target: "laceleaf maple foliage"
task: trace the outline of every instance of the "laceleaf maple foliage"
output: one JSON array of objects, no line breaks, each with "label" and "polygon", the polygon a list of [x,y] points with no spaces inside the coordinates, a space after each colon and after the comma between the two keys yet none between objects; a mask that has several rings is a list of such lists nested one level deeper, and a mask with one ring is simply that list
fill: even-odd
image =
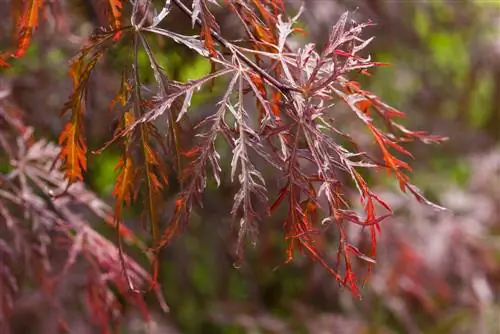
[{"label": "laceleaf maple foliage", "polygon": [[[0,67],[9,67],[8,58],[19,58],[24,56],[30,45],[31,39],[35,31],[39,26],[40,22],[40,18],[49,13],[55,15],[54,7],[58,5],[59,1],[33,0],[14,0],[12,3],[12,15],[15,28],[14,35],[14,39],[16,46],[14,50],[10,51],[4,51],[0,59]],[[121,34],[120,32],[121,22],[122,0],[100,0],[103,9],[108,15],[111,25],[116,31],[114,38],[118,40]]]},{"label": "laceleaf maple foliage", "polygon": [[[377,259],[377,236],[382,230],[381,222],[392,213],[389,205],[372,190],[363,176],[366,170],[384,170],[394,177],[403,192],[409,192],[419,201],[441,209],[427,200],[410,180],[411,165],[399,156],[414,157],[404,146],[407,142],[418,140],[424,143],[440,142],[445,138],[407,129],[397,121],[406,114],[388,105],[373,93],[362,89],[356,79],[358,75],[371,76],[370,70],[387,64],[373,61],[364,51],[373,38],[364,38],[364,32],[372,23],[355,23],[346,12],[336,21],[323,47],[310,43],[293,48],[289,41],[305,31],[296,27],[300,14],[290,17],[284,0],[195,0],[191,1],[171,0],[162,1],[140,0],[130,2],[108,1],[111,12],[109,26],[96,30],[72,62],[70,69],[75,89],[63,111],[72,115],[60,136],[62,166],[68,185],[83,180],[88,153],[84,126],[86,89],[89,77],[100,59],[118,42],[130,46],[130,66],[124,70],[120,93],[111,103],[122,107],[113,109],[120,121],[112,139],[92,152],[98,154],[111,145],[121,145],[122,153],[113,194],[115,198],[114,221],[119,232],[123,208],[137,201],[143,201],[144,216],[150,231],[153,253],[168,245],[189,222],[190,214],[200,205],[209,176],[219,185],[227,174],[230,182],[238,184],[231,213],[239,227],[236,255],[243,258],[247,238],[258,242],[258,225],[279,208],[286,208],[287,216],[283,223],[283,234],[288,246],[285,259],[291,262],[298,251],[319,262],[340,283],[359,297],[359,275],[353,267],[355,258],[366,264],[368,272]],[[158,62],[151,35],[183,45],[212,63],[211,73],[199,79],[181,82],[169,78]],[[225,84],[215,112],[191,127],[187,117],[197,111],[191,107],[191,101],[201,89],[209,87],[215,81]],[[369,153],[356,144],[360,135],[335,119],[336,113],[348,109],[350,122],[362,124],[380,152]],[[224,10],[237,19],[241,26],[239,40],[226,39],[213,10]],[[170,182],[168,175],[176,175],[180,190],[168,222],[160,221],[165,209],[163,194]],[[164,22],[174,9],[192,23],[193,35],[183,35]],[[365,252],[351,242],[347,225],[354,224],[371,237],[371,248]],[[327,255],[317,246],[325,229],[337,229],[336,256]],[[140,52],[146,54],[157,85],[147,88],[141,80],[138,58]],[[36,6],[23,7],[22,18],[33,11],[31,20],[19,19],[18,27],[32,32],[37,24],[37,13],[44,8],[39,1]],[[257,161],[264,161],[279,177],[280,191],[276,194],[268,192],[270,181],[257,166]],[[231,153],[230,163],[224,165],[215,142],[221,138]],[[363,211],[355,210],[346,192],[352,186],[358,191]],[[26,49],[28,40],[20,33],[18,53]],[[122,25],[122,11],[129,13],[129,25]],[[351,185],[345,183],[345,175],[350,179]],[[159,121],[167,126],[158,129]]]},{"label": "laceleaf maple foliage", "polygon": [[[61,290],[67,286],[74,290],[72,296],[79,295],[78,284],[74,284],[75,269],[79,272],[79,280],[85,294],[75,300],[81,303],[79,313],[87,316],[102,333],[111,333],[123,315],[125,302],[138,308],[147,320],[150,314],[142,295],[130,289],[151,286],[154,280],[142,266],[94,229],[90,217],[95,217],[113,228],[117,226],[112,209],[80,182],[75,182],[71,188],[65,190],[65,176],[59,169],[61,164],[56,160],[62,148],[45,140],[35,140],[32,129],[26,125],[18,107],[2,94],[0,101],[0,144],[2,163],[6,156],[10,161],[10,170],[0,173],[0,276],[0,333],[11,333],[8,320],[19,299],[26,291],[26,286],[39,288],[42,293],[50,297],[50,306],[57,315],[58,326],[61,332],[71,332],[67,321],[70,311],[66,310],[60,295]],[[149,255],[147,247],[132,230],[123,225],[118,225],[118,233],[127,245],[140,250]],[[160,294],[159,285],[154,290],[163,308],[167,307]],[[62,264],[56,260],[59,253],[65,254]],[[123,275],[122,267],[127,266],[127,276]],[[145,261],[152,262],[152,257],[148,256]],[[57,168],[50,168],[55,160]]]}]

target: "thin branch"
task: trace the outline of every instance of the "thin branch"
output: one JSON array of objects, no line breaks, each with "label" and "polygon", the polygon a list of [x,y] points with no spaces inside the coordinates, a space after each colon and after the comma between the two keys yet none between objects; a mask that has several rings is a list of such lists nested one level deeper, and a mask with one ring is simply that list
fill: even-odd
[{"label": "thin branch", "polygon": [[[260,67],[242,53],[242,52],[235,48],[233,44],[228,41],[210,27],[209,26],[212,37],[215,39],[235,56],[236,56],[243,62],[251,68],[260,75],[260,76],[277,89],[285,96],[291,100],[291,98],[288,93],[292,91],[301,92],[301,89],[283,84],[266,72]],[[192,11],[187,7],[179,0],[173,0],[177,7],[188,17],[192,18]],[[200,19],[196,17],[195,22],[201,29],[202,23]]]}]

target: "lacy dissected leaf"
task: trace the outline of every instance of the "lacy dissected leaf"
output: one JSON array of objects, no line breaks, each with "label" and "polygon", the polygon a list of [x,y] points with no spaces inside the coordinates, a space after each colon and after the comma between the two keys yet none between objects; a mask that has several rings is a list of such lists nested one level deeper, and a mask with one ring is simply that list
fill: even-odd
[{"label": "lacy dissected leaf", "polygon": [[83,173],[86,169],[87,165],[87,149],[84,131],[85,104],[88,81],[92,72],[99,60],[103,57],[106,47],[106,42],[112,38],[113,34],[105,31],[102,31],[90,37],[88,45],[84,46],[76,57],[72,60],[69,72],[73,82],[74,90],[69,100],[65,105],[61,113],[61,116],[71,112],[71,116],[63,131],[59,137],[59,143],[61,146],[61,151],[60,158],[63,162],[63,168],[69,184],[83,180]]},{"label": "lacy dissected leaf", "polygon": [[121,85],[120,83],[120,88],[116,95],[109,105],[108,110],[112,111],[115,108],[118,103],[123,107],[125,107],[130,98],[130,94],[132,90],[132,85],[128,79],[125,70],[122,74]]},{"label": "lacy dissected leaf", "polygon": [[[248,3],[226,0],[229,6],[238,16],[243,25],[252,45],[254,56],[258,65],[264,66],[265,62],[262,59],[260,51],[269,56],[276,54],[282,50],[276,47],[280,38],[280,31],[278,23],[278,18],[284,10],[282,1],[267,1],[253,0]],[[250,74],[251,80],[255,86],[252,88],[257,98],[257,106],[263,115],[263,108],[268,108],[267,104],[271,105],[271,110],[270,115],[279,116],[282,99],[282,94],[277,90],[265,82],[264,78],[256,74]],[[279,79],[282,75],[282,68],[278,60],[272,60],[267,70],[275,77]],[[267,97],[268,93],[273,96],[271,98]],[[281,48],[285,48],[284,42]]]},{"label": "lacy dissected leaf", "polygon": [[158,224],[158,207],[159,199],[162,197],[163,189],[168,184],[168,180],[166,167],[160,158],[155,148],[153,148],[150,142],[153,134],[157,131],[153,125],[149,124],[141,124],[139,129],[140,133],[140,137],[141,149],[144,161],[144,165],[142,167],[142,178],[145,189],[144,201],[154,245],[158,243],[159,239]]},{"label": "lacy dissected leaf", "polygon": [[[241,21],[244,25],[247,33],[251,39],[256,49],[271,52],[275,52],[275,48],[271,47],[272,45],[276,45],[278,40],[276,29],[277,17],[284,12],[283,2],[271,0],[271,1],[252,0],[249,2],[245,2],[230,0],[226,0],[230,8],[237,13]],[[272,7],[272,12],[268,10]]]},{"label": "lacy dissected leaf", "polygon": [[[144,312],[147,308],[142,296],[130,290],[122,275],[117,246],[92,228],[91,222],[101,219],[108,223],[111,219],[112,210],[81,182],[59,196],[57,203],[50,198],[54,192],[64,187],[64,174],[50,167],[51,162],[56,159],[60,151],[58,146],[45,140],[35,141],[30,131],[17,137],[17,145],[24,148],[13,154],[7,153],[13,161],[11,178],[0,177],[1,188],[0,205],[0,226],[2,230],[0,241],[0,291],[0,318],[5,320],[10,307],[15,300],[10,297],[23,292],[23,287],[27,284],[45,294],[52,295],[61,281],[70,286],[74,286],[69,272],[76,263],[85,264],[78,271],[79,286],[85,288],[88,298],[82,301],[89,307],[90,315],[101,328],[103,332],[111,332],[114,322],[120,317],[124,304],[135,305]],[[0,146],[5,149],[4,133],[17,133],[24,125],[22,117],[10,118],[4,110],[4,101],[0,101],[0,116],[2,123]],[[124,261],[129,269],[131,282],[138,288],[150,282],[151,277],[140,265],[129,257],[124,257]],[[11,265],[16,262],[28,266],[23,275],[13,274],[10,269]],[[53,250],[67,256],[64,262],[52,259]],[[51,301],[52,307],[61,308],[61,301],[57,293]],[[25,196],[21,197],[18,191],[18,179],[23,179]],[[124,238],[137,240],[136,234],[125,229]],[[62,317],[59,325],[69,328]],[[147,250],[142,244],[136,243],[141,250]],[[6,248],[4,241],[14,242]],[[24,161],[22,168],[18,161]],[[167,305],[162,301],[162,307]],[[147,314],[143,313],[147,321]]]},{"label": "lacy dissected leaf", "polygon": [[[307,255],[313,260],[319,262],[327,271],[336,280],[349,288],[355,296],[359,295],[355,281],[355,276],[350,268],[349,258],[345,258],[345,273],[344,278],[325,258],[320,249],[322,237],[322,230],[314,225],[318,223],[320,212],[320,207],[317,201],[320,195],[315,189],[313,182],[323,182],[320,192],[326,192],[323,188],[332,186],[328,180],[317,175],[308,175],[300,166],[299,160],[302,156],[302,151],[298,149],[300,131],[287,132],[282,142],[285,147],[283,151],[285,155],[284,160],[287,164],[286,175],[288,180],[286,185],[280,191],[276,199],[269,208],[273,211],[287,198],[288,214],[284,224],[284,230],[287,242],[287,262],[292,261],[296,250]],[[335,206],[341,206],[327,193],[327,198],[332,209],[336,210]],[[340,227],[340,232],[344,233],[344,229]]]},{"label": "lacy dissected leaf", "polygon": [[220,28],[213,15],[209,10],[207,2],[217,4],[217,2],[213,0],[193,0],[192,7],[193,8],[192,15],[192,20],[193,26],[199,19],[201,22],[201,30],[200,35],[203,39],[205,46],[209,51],[211,56],[215,57],[217,53],[215,47],[214,40],[212,36],[212,30],[218,33],[220,32]]},{"label": "lacy dissected leaf", "polygon": [[[134,189],[135,179],[135,171],[130,150],[130,139],[127,139],[124,145],[124,151],[123,155],[118,162],[116,168],[119,171],[112,194],[116,200],[115,205],[115,210],[114,212],[115,220],[121,220],[122,214],[122,206],[130,206],[135,193]],[[124,126],[127,126],[133,122],[133,117],[129,111],[124,114]]]},{"label": "lacy dissected leaf", "polygon": [[220,118],[212,116],[201,122],[204,123],[213,122],[212,129],[199,135],[205,140],[201,144],[183,152],[182,153],[183,157],[190,160],[187,166],[181,172],[180,179],[185,186],[175,202],[175,206],[173,214],[157,245],[158,249],[166,246],[179,233],[181,229],[188,221],[194,202],[202,206],[201,196],[206,186],[206,167],[209,162],[212,166],[215,179],[220,182],[219,174],[220,170],[219,161],[219,156],[215,150],[215,139],[217,135],[217,130],[219,126]]},{"label": "lacy dissected leaf", "polygon": [[189,218],[190,213],[192,204],[192,199],[189,195],[184,193],[180,195],[178,199],[175,202],[175,206],[173,216],[169,221],[168,226],[162,234],[161,238],[156,246],[158,250],[159,249],[164,247],[169,244],[174,237],[179,231],[182,225],[186,225],[185,224]]},{"label": "lacy dissected leaf", "polygon": [[69,183],[73,183],[79,181],[83,181],[83,173],[87,167],[87,160],[86,156],[87,148],[84,137],[82,133],[83,125],[82,126],[83,119],[81,115],[75,113],[70,122],[64,128],[59,137],[59,143],[61,146],[61,158],[63,162],[66,177]]},{"label": "lacy dissected leaf", "polygon": [[258,75],[254,73],[250,73],[249,76],[254,86],[255,84],[255,93],[259,98],[256,99],[257,107],[259,111],[260,117],[261,120],[269,112],[266,112],[267,100],[267,93],[266,86],[263,79]]},{"label": "lacy dissected leaf", "polygon": [[[131,145],[133,141],[133,134],[130,134],[124,141],[123,148],[123,152],[122,156],[118,162],[116,168],[119,172],[115,182],[114,188],[112,194],[115,199],[114,220],[115,227],[117,234],[120,260],[122,264],[124,275],[130,289],[133,289],[133,284],[129,274],[125,259],[122,243],[122,239],[128,237],[125,232],[129,230],[123,225],[122,210],[124,206],[130,206],[131,202],[135,200],[137,192],[136,179],[137,170],[133,163]],[[123,116],[123,128],[126,128],[135,121],[131,111],[126,111]],[[153,278],[154,282],[156,282],[156,274]],[[132,239],[132,242],[137,241]]]},{"label": "lacy dissected leaf", "polygon": [[[175,163],[175,171],[180,175],[182,168],[182,163],[180,155],[181,147],[182,124],[180,122],[181,118],[187,111],[191,103],[191,99],[195,90],[191,89],[188,89],[185,95],[184,101],[181,105],[180,99],[175,99],[165,105],[164,112],[168,109],[167,120],[169,131],[167,138],[167,147],[164,149],[167,156],[172,156]],[[177,86],[172,84],[158,63],[149,44],[143,36],[140,36],[141,41],[146,51],[147,56],[148,56],[159,91],[159,97],[160,101],[178,90]],[[155,127],[151,127],[151,133],[158,143],[162,143],[163,139]],[[170,154],[167,154],[167,150],[169,150]],[[155,109],[153,107],[149,109]]]},{"label": "lacy dissected leaf", "polygon": [[231,183],[238,172],[238,180],[240,184],[240,188],[236,194],[231,212],[234,218],[240,218],[240,227],[237,245],[237,256],[241,259],[243,252],[243,242],[246,235],[249,234],[255,238],[257,234],[257,229],[254,222],[261,220],[262,216],[255,207],[258,202],[264,203],[267,207],[268,202],[266,184],[262,173],[256,168],[249,155],[250,150],[263,155],[261,139],[257,132],[251,126],[249,113],[245,108],[243,103],[244,81],[246,74],[242,73],[243,75],[239,77],[238,94],[238,102],[234,107],[231,103],[226,106],[231,112],[235,119],[236,134],[233,140],[234,145],[231,166]]},{"label": "lacy dissected leaf", "polygon": [[[316,196],[313,194],[307,199],[301,202],[299,200],[300,194],[303,190],[299,184],[293,184],[291,183],[282,189],[277,199],[273,204],[274,208],[288,195],[288,216],[284,224],[285,233],[288,244],[287,249],[287,262],[294,260],[294,252],[297,250],[308,255],[311,259],[320,263],[332,277],[351,290],[353,296],[358,297],[360,296],[356,281],[356,277],[351,267],[350,260],[344,249],[340,249],[338,253],[337,264],[337,270],[328,262],[318,247],[318,238],[321,238],[321,231],[314,227],[318,217],[318,205],[315,201]],[[345,273],[343,278],[339,272],[340,258],[343,254]],[[341,238],[338,246],[344,248],[345,244],[342,241],[345,231],[340,227]]]},{"label": "lacy dissected leaf", "polygon": [[[394,173],[399,183],[399,187],[403,192],[410,191],[418,201],[425,203],[439,210],[443,210],[443,208],[425,199],[416,186],[410,183],[410,179],[408,175],[404,173],[404,170],[411,172],[412,168],[408,163],[396,157],[391,153],[390,149],[393,149],[406,156],[414,158],[412,154],[400,144],[417,139],[425,143],[441,142],[447,139],[446,137],[428,135],[424,132],[420,131],[412,131],[407,129],[394,120],[398,118],[405,117],[404,113],[389,106],[381,101],[381,99],[372,93],[361,89],[358,82],[344,80],[340,82],[344,92],[339,91],[335,87],[333,90],[335,94],[342,98],[357,115],[360,120],[367,126],[381,152],[385,164],[383,166],[389,171]],[[387,130],[385,131],[375,125],[374,120],[375,116],[381,119]]]},{"label": "lacy dissected leaf", "polygon": [[[293,260],[293,254],[296,248],[302,252],[305,244],[309,244],[314,248],[312,245],[314,241],[312,237],[316,232],[314,228],[314,223],[318,221],[316,219],[317,213],[317,205],[309,199],[304,201],[297,206],[296,203],[293,204],[294,208],[293,207],[294,212],[290,212],[287,222],[285,224],[287,231],[286,233],[288,241],[287,255],[287,261]],[[289,205],[292,205],[292,201],[295,201],[293,190],[290,194],[290,200]]]},{"label": "lacy dissected leaf", "polygon": [[72,64],[70,70],[70,74],[73,80],[75,90],[70,99],[66,104],[63,110],[62,115],[71,111],[71,117],[59,137],[59,143],[61,146],[61,153],[60,157],[63,162],[63,168],[69,184],[83,180],[83,173],[86,169],[87,165],[87,146],[85,141],[84,130],[85,99],[86,93],[86,85],[92,70],[102,56],[102,52],[98,52],[92,56],[89,62],[85,62],[85,57],[82,55],[75,59]]},{"label": "lacy dissected leaf", "polygon": [[404,193],[406,185],[409,179],[408,176],[403,173],[400,169],[405,169],[411,171],[412,169],[409,164],[399,159],[392,155],[388,149],[387,145],[399,147],[399,146],[389,139],[380,131],[370,123],[369,128],[373,134],[379,147],[383,154],[383,158],[387,166],[387,168],[395,172],[400,185],[401,189]]},{"label": "lacy dissected leaf", "polygon": [[[381,232],[380,222],[391,215],[392,211],[387,203],[381,199],[371,191],[362,176],[356,170],[352,170],[356,183],[361,192],[361,201],[363,202],[366,219],[362,224],[368,227],[370,231],[371,249],[370,258],[361,253],[351,245],[349,245],[349,250],[359,258],[368,262],[368,273],[369,275],[372,269],[372,265],[375,261],[377,254],[377,233]],[[375,202],[376,202],[383,206],[389,213],[383,216],[377,217],[375,211]]]},{"label": "lacy dissected leaf", "polygon": [[15,58],[20,58],[24,56],[30,44],[34,30],[38,27],[40,12],[44,4],[44,0],[20,0],[16,1],[13,1],[11,7],[11,14],[13,18],[14,27],[14,31],[16,31],[14,38],[17,45],[15,52],[7,52],[0,56],[0,68],[2,67],[6,68],[10,67],[6,60],[9,56]]},{"label": "lacy dissected leaf", "polygon": [[21,14],[17,23],[18,33],[18,43],[17,50],[14,52],[13,57],[18,58],[23,56],[26,52],[28,48],[34,31],[37,27],[39,22],[39,13],[44,3],[44,0],[23,0],[23,8]]},{"label": "lacy dissected leaf", "polygon": [[208,163],[211,166],[213,175],[218,185],[220,184],[220,156],[216,150],[215,145],[215,141],[220,132],[228,137],[228,128],[224,121],[225,114],[228,108],[232,92],[240,77],[240,73],[236,73],[229,82],[225,93],[219,102],[219,106],[216,112],[212,115],[203,119],[195,128],[198,129],[207,129],[197,134],[199,141],[195,146],[181,153],[184,157],[190,161],[181,173],[181,178],[182,182],[185,186],[175,203],[175,209],[167,227],[163,233],[157,248],[163,247],[169,243],[187,221],[191,212],[194,202],[202,206],[201,196],[207,184],[207,178],[206,171]]}]

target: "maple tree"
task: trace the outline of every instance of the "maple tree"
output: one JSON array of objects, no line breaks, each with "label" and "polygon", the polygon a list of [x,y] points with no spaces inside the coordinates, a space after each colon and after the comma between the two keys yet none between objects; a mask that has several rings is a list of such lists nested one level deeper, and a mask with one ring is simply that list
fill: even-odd
[{"label": "maple tree", "polygon": [[[354,258],[365,264],[368,274],[376,261],[377,239],[383,220],[392,214],[390,206],[372,190],[365,178],[366,170],[383,170],[395,178],[401,190],[438,209],[442,208],[428,201],[410,180],[411,165],[401,157],[414,158],[404,145],[408,142],[438,143],[446,138],[408,129],[398,122],[404,113],[388,105],[372,92],[362,89],[357,76],[371,76],[371,69],[387,65],[373,60],[362,52],[374,38],[364,38],[364,32],[372,23],[355,23],[346,12],[336,21],[323,47],[308,43],[298,48],[291,46],[290,40],[306,33],[297,26],[301,11],[290,17],[283,0],[194,0],[138,1],[103,0],[101,4],[109,15],[109,26],[95,30],[71,62],[69,73],[73,80],[73,91],[61,115],[70,117],[60,135],[55,167],[64,173],[52,181],[60,191],[45,194],[56,201],[69,196],[82,187],[89,154],[99,154],[112,145],[120,147],[122,154],[116,168],[117,174],[113,191],[115,210],[104,218],[117,229],[118,249],[112,265],[134,297],[143,291],[138,287],[145,285],[157,289],[158,251],[169,245],[188,223],[192,211],[203,204],[202,197],[210,177],[220,186],[228,174],[231,183],[239,183],[239,189],[235,194],[231,213],[239,228],[235,253],[238,259],[243,258],[247,239],[257,242],[259,226],[269,215],[282,208],[288,212],[283,224],[283,234],[287,242],[286,261],[292,261],[298,250],[325,267],[332,277],[359,297],[359,274],[354,268]],[[84,120],[88,81],[97,64],[111,48],[120,43],[129,47],[130,66],[123,71],[121,89],[110,105],[118,120],[113,136],[101,148],[88,149]],[[212,71],[202,78],[180,82],[168,77],[157,58],[153,42],[163,39],[178,43],[210,61]],[[11,58],[23,57],[43,14],[58,1],[26,0],[13,5],[17,47],[0,58],[0,66],[8,67]],[[214,113],[193,125],[189,116],[197,111],[190,105],[201,89],[210,89],[216,81],[225,87]],[[144,219],[151,234],[149,249],[124,226],[123,209],[140,202],[144,211]],[[138,283],[135,265],[125,255],[121,245],[122,239],[131,241],[147,255],[153,268],[151,276],[144,273]],[[357,144],[358,133],[336,120],[336,113],[347,113],[349,121],[361,123],[380,151],[369,153]],[[227,10],[242,26],[238,41],[225,38],[213,10]],[[336,229],[338,238],[336,255],[332,260],[317,246],[325,229]],[[174,9],[191,22],[194,35],[183,35],[164,22]],[[164,192],[172,182],[178,182],[180,189],[168,222],[163,221],[165,206]],[[263,161],[278,174],[279,191],[275,194],[267,190],[270,182],[256,166],[256,161]],[[365,250],[351,242],[348,227],[352,223],[369,236],[371,247]],[[138,62],[139,53],[145,53],[155,80],[155,87],[145,86]],[[350,188],[358,190],[362,211],[356,210],[346,194]],[[219,140],[232,152],[230,164],[224,164],[219,153]],[[81,245],[74,241],[73,249],[81,250]],[[129,25],[125,24],[125,13],[129,13]]]}]

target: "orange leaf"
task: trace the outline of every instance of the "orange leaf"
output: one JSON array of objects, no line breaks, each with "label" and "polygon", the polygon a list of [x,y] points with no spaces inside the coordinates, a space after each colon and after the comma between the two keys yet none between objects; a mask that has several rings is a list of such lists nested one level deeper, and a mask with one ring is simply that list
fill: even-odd
[{"label": "orange leaf", "polygon": [[[121,26],[121,18],[122,4],[122,0],[107,0],[109,4],[111,10],[111,14],[112,24],[114,28],[115,29],[119,29]],[[122,33],[117,31],[113,37],[113,40],[117,40],[121,38]]]},{"label": "orange leaf", "polygon": [[91,72],[103,54],[101,51],[92,55],[88,63],[85,63],[85,53],[80,54],[72,63],[70,67],[70,75],[73,81],[74,91],[70,99],[66,104],[62,112],[64,114],[71,110],[71,117],[69,121],[62,132],[59,137],[59,143],[61,146],[61,153],[60,157],[63,162],[63,169],[69,184],[83,180],[83,173],[86,169],[87,165],[87,159],[86,155],[87,151],[83,130],[84,128],[83,123],[84,117],[86,84]]},{"label": "orange leaf", "polygon": [[25,2],[26,6],[25,6],[17,24],[18,30],[18,46],[12,57],[19,58],[23,56],[26,52],[30,44],[31,39],[33,32],[33,30],[37,28],[38,24],[39,16],[39,11],[43,4],[44,0],[31,0]]},{"label": "orange leaf", "polygon": [[170,220],[168,225],[162,235],[161,240],[159,240],[155,246],[159,249],[167,245],[179,231],[182,222],[186,219],[189,214],[187,210],[188,204],[186,200],[182,195],[175,202],[175,208],[173,216]]},{"label": "orange leaf", "polygon": [[131,84],[127,81],[127,78],[125,72],[123,72],[121,82],[120,88],[117,94],[111,102],[108,108],[109,111],[112,111],[119,102],[122,107],[123,107],[127,104],[128,98],[130,94],[130,92],[132,88]]},{"label": "orange leaf", "polygon": [[212,35],[211,36],[212,29],[219,33],[219,27],[213,15],[209,10],[207,5],[204,0],[200,2],[201,12],[200,18],[202,23],[201,26],[201,30],[200,34],[203,38],[205,47],[207,48],[211,56],[214,57],[216,56],[216,53],[214,41]]},{"label": "orange leaf", "polygon": [[357,107],[364,113],[369,115],[370,114],[369,111],[370,106],[372,106],[372,102],[370,100],[366,99],[364,100],[362,100],[355,103],[356,107]]},{"label": "orange leaf", "polygon": [[[282,92],[276,91],[272,94],[271,107],[271,109],[274,116],[280,116],[280,111],[282,103],[282,99],[283,97],[281,93]],[[276,67],[276,74],[279,76],[281,72],[280,67]]]},{"label": "orange leaf", "polygon": [[117,177],[114,188],[112,194],[116,198],[115,211],[115,218],[121,218],[121,214],[122,206],[125,205],[129,206],[132,200],[133,195],[134,191],[133,183],[135,174],[131,157],[129,153],[125,153],[125,158],[122,157],[119,161],[116,167],[120,172]]},{"label": "orange leaf", "polygon": [[[114,170],[120,170],[120,171],[116,179],[115,185],[112,194],[116,199],[115,210],[115,219],[121,218],[121,213],[122,205],[126,205],[129,206],[132,200],[134,193],[134,182],[135,172],[132,157],[129,151],[129,147],[131,138],[130,137],[125,141],[124,148],[124,154],[118,162]],[[123,127],[126,128],[135,121],[131,112],[125,112],[123,116],[124,122]]]},{"label": "orange leaf", "polygon": [[59,138],[59,143],[61,146],[61,159],[62,159],[66,178],[70,184],[79,181],[83,181],[83,171],[85,171],[87,166],[86,155],[87,147],[81,132],[81,121],[77,116],[73,120],[66,125]]}]

